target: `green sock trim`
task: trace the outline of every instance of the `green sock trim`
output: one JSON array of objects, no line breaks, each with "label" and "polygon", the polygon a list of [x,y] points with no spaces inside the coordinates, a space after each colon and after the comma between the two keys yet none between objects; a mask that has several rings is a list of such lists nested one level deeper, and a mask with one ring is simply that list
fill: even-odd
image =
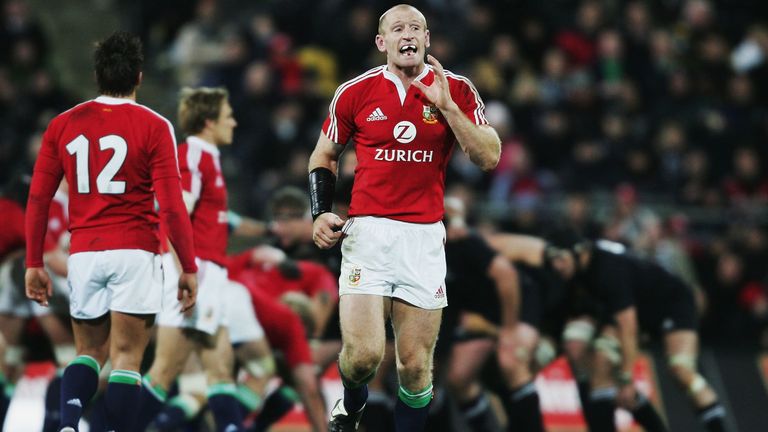
[{"label": "green sock trim", "polygon": [[372,381],[375,376],[377,372],[377,368],[375,369],[368,375],[359,381],[354,381],[345,376],[341,369],[340,364],[338,369],[341,380],[344,387],[348,389],[356,389],[361,387],[367,384]]},{"label": "green sock trim", "polygon": [[237,387],[232,383],[218,383],[208,387],[206,394],[207,397],[218,395],[229,395],[234,397],[237,392]]},{"label": "green sock trim", "polygon": [[101,369],[100,365],[98,361],[92,357],[87,355],[80,355],[71,362],[68,366],[80,364],[87,366],[91,368],[95,371],[97,375],[100,374]]},{"label": "green sock trim", "polygon": [[174,397],[169,400],[169,405],[179,407],[184,413],[186,420],[190,420],[196,416],[197,412],[189,403],[185,398],[179,395]]},{"label": "green sock trim", "polygon": [[421,390],[416,392],[412,392],[399,385],[398,398],[411,408],[423,408],[429,404],[433,395],[433,385],[431,384]]},{"label": "green sock trim", "polygon": [[237,390],[235,394],[236,399],[242,404],[250,411],[254,411],[260,407],[262,402],[262,398],[255,392],[246,386],[244,385],[238,385]]},{"label": "green sock trim", "polygon": [[142,379],[141,375],[137,372],[133,371],[121,370],[113,370],[110,374],[108,381],[109,383],[113,383],[133,385],[142,385]]},{"label": "green sock trim", "polygon": [[151,394],[159,401],[164,403],[167,399],[167,392],[158,384],[152,385],[150,375],[146,374],[142,379],[142,383],[145,389]]},{"label": "green sock trim", "polygon": [[287,398],[295,402],[300,402],[300,397],[296,391],[291,387],[287,386],[282,386],[279,391]]}]

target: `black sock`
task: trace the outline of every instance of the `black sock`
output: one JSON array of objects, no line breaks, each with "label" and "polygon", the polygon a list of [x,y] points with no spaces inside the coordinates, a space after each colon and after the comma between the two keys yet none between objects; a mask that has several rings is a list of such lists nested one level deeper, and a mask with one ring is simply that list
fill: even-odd
[{"label": "black sock", "polygon": [[52,378],[47,387],[45,397],[45,415],[43,427],[43,432],[57,432],[59,429],[59,424],[61,415],[60,410],[61,384],[62,380],[61,376],[58,374]]},{"label": "black sock", "polygon": [[576,377],[576,383],[579,399],[582,405],[582,409],[584,409],[584,405],[588,405],[589,400],[591,392],[591,386],[588,377]]},{"label": "black sock", "polygon": [[344,389],[343,401],[346,412],[351,415],[360,411],[364,407],[368,397],[368,389],[367,382],[372,378],[375,373],[375,371],[363,380],[362,383],[354,383],[345,376],[343,374],[340,367],[338,368]]},{"label": "black sock", "polygon": [[179,406],[169,404],[156,416],[153,425],[160,431],[177,430],[189,420],[186,415],[185,411]]},{"label": "black sock", "polygon": [[107,431],[106,404],[105,394],[103,392],[99,392],[91,401],[89,404],[89,409],[86,417],[91,431]]},{"label": "black sock", "polygon": [[6,386],[0,381],[0,427],[3,425],[10,405],[11,399],[10,395],[6,393]]},{"label": "black sock", "polygon": [[362,419],[360,425],[360,429],[370,432],[389,432],[394,429],[393,418],[393,413],[394,405],[390,397],[385,393],[377,391],[369,391],[365,414]]},{"label": "black sock", "polygon": [[214,416],[217,430],[221,432],[233,430],[232,425],[238,431],[242,430],[242,415],[235,394],[237,390],[233,383],[219,383],[208,388],[208,405]]},{"label": "black sock", "polygon": [[253,430],[257,432],[267,431],[271,425],[280,420],[286,414],[291,411],[295,403],[293,398],[289,396],[290,390],[285,387],[281,387],[269,395],[265,400],[260,413],[255,422]]},{"label": "black sock", "polygon": [[140,396],[140,408],[137,417],[136,429],[143,432],[153,421],[159,413],[163,410],[167,397],[167,393],[158,386],[153,386],[149,376],[145,376],[142,382],[142,386]]},{"label": "black sock", "polygon": [[478,397],[460,405],[460,411],[467,424],[473,432],[493,432],[499,430],[499,424],[493,411],[490,402],[486,393],[481,392]]},{"label": "black sock", "polygon": [[616,432],[615,421],[615,408],[616,388],[605,388],[591,391],[590,395],[586,402],[589,406],[586,411],[590,414],[585,416],[585,421],[587,422],[590,432]]},{"label": "black sock", "polygon": [[642,426],[645,432],[665,432],[668,430],[662,419],[651,402],[645,396],[638,395],[638,401],[636,407],[631,412],[632,416],[638,424]]},{"label": "black sock", "polygon": [[508,416],[509,430],[518,430],[524,432],[543,432],[544,428],[539,403],[539,397],[534,382],[530,382],[522,386],[507,393],[504,397],[503,403]]},{"label": "black sock", "polygon": [[89,356],[79,356],[67,366],[62,377],[61,387],[60,410],[61,417],[60,428],[68,426],[78,430],[78,424],[83,412],[85,406],[93,397],[97,391],[100,366],[96,360]]},{"label": "black sock", "polygon": [[725,415],[725,408],[717,401],[698,410],[700,419],[705,426],[708,432],[725,432],[726,429],[724,421]]},{"label": "black sock", "polygon": [[136,409],[139,405],[142,387],[141,384],[141,376],[137,371],[121,370],[115,370],[111,371],[105,397],[106,403],[108,430],[118,432],[123,432],[134,431],[137,418],[136,413]]},{"label": "black sock", "polygon": [[408,405],[399,398],[398,399],[395,405],[394,413],[395,431],[398,432],[420,432],[424,431],[429,410],[429,404],[419,408],[415,408]]}]

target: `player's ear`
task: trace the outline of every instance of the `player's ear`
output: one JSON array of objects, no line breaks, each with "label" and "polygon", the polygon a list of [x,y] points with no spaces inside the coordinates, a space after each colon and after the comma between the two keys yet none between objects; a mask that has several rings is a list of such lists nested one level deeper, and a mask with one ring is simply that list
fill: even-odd
[{"label": "player's ear", "polygon": [[141,71],[140,70],[137,81],[137,86],[140,86],[143,80],[143,72]]},{"label": "player's ear", "polygon": [[375,44],[379,52],[383,52],[382,53],[386,52],[386,48],[384,39],[383,35],[379,34],[377,34],[375,38]]},{"label": "player's ear", "polygon": [[429,48],[430,46],[430,32],[427,28],[427,30],[425,30],[425,48]]}]

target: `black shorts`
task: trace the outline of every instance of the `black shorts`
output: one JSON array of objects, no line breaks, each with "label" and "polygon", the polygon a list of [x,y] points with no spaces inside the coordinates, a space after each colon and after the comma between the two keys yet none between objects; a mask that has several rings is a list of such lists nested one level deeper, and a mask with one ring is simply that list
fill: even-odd
[{"label": "black shorts", "polygon": [[543,306],[544,304],[541,289],[531,278],[521,272],[520,275],[520,289],[521,293],[520,310],[520,321],[529,325],[537,329],[540,329],[542,318],[544,314]]},{"label": "black shorts", "polygon": [[651,336],[659,336],[673,331],[684,330],[696,331],[698,324],[698,319],[695,301],[692,290],[680,280],[675,278],[665,282],[668,286],[668,291],[675,294],[669,298],[657,300],[651,303],[646,302],[637,305],[638,318],[640,329]]}]

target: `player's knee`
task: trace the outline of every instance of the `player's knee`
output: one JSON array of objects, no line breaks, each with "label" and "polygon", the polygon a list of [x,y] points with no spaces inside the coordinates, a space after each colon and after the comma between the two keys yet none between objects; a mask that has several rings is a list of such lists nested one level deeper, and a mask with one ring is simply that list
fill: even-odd
[{"label": "player's knee", "polygon": [[152,382],[160,384],[166,388],[179,376],[185,363],[183,362],[171,362],[166,359],[160,357],[156,357],[148,373],[152,378]]},{"label": "player's knee", "polygon": [[555,346],[551,340],[544,338],[542,338],[537,345],[533,356],[537,369],[543,369],[550,364],[556,359],[557,355],[557,350]]},{"label": "player's knee", "polygon": [[232,381],[232,375],[229,369],[226,365],[220,364],[210,366],[206,367],[206,375],[208,382],[217,383],[224,382],[228,382]]},{"label": "player's knee", "polygon": [[353,375],[360,378],[368,375],[372,371],[377,368],[383,356],[383,349],[378,349],[371,346],[362,344],[358,345],[350,344],[345,344],[342,355],[346,364],[353,371],[350,371]]},{"label": "player's knee", "polygon": [[697,371],[696,356],[691,354],[674,354],[668,358],[668,367],[671,373],[680,384],[687,387],[691,393],[695,393],[707,387],[706,381]]},{"label": "player's knee", "polygon": [[678,383],[694,398],[699,397],[702,393],[706,393],[710,388],[709,384],[703,376],[698,373],[697,366],[697,360],[695,354],[682,353],[684,354],[674,354],[668,358],[668,367]]},{"label": "player's knee", "polygon": [[351,381],[356,382],[364,380],[372,374],[377,369],[380,359],[373,355],[365,355],[347,359],[347,361],[343,363],[342,369],[344,374]]},{"label": "player's knee", "polygon": [[274,375],[276,370],[276,366],[274,358],[270,355],[267,355],[262,357],[249,360],[243,363],[244,369],[253,377],[259,379],[267,379]]},{"label": "player's knee", "polygon": [[17,345],[7,345],[4,351],[4,358],[3,360],[6,366],[13,368],[23,366],[24,362],[24,355],[25,351],[24,347]]},{"label": "player's knee", "polygon": [[313,377],[302,376],[296,379],[296,386],[305,394],[314,394],[320,392],[320,387],[317,379],[313,379]]},{"label": "player's knee", "polygon": [[612,336],[601,336],[595,340],[594,344],[595,354],[595,362],[606,362],[612,365],[618,365],[622,359],[621,348],[619,340]]},{"label": "player's knee", "polygon": [[81,348],[77,350],[77,356],[86,355],[91,357],[97,360],[102,367],[110,357],[109,346],[102,346],[100,347],[93,347]]},{"label": "player's knee", "polygon": [[595,328],[593,324],[584,320],[576,320],[568,323],[563,332],[563,338],[564,352],[569,361],[574,362],[578,362],[584,359],[591,345],[595,332]]},{"label": "player's knee", "polygon": [[[420,383],[428,380],[431,375],[431,365],[428,359],[418,356],[409,356],[411,357],[401,358],[401,359],[398,365],[398,373],[400,380],[406,387],[410,388],[412,386],[409,383]],[[414,384],[417,388],[419,384]]]}]

